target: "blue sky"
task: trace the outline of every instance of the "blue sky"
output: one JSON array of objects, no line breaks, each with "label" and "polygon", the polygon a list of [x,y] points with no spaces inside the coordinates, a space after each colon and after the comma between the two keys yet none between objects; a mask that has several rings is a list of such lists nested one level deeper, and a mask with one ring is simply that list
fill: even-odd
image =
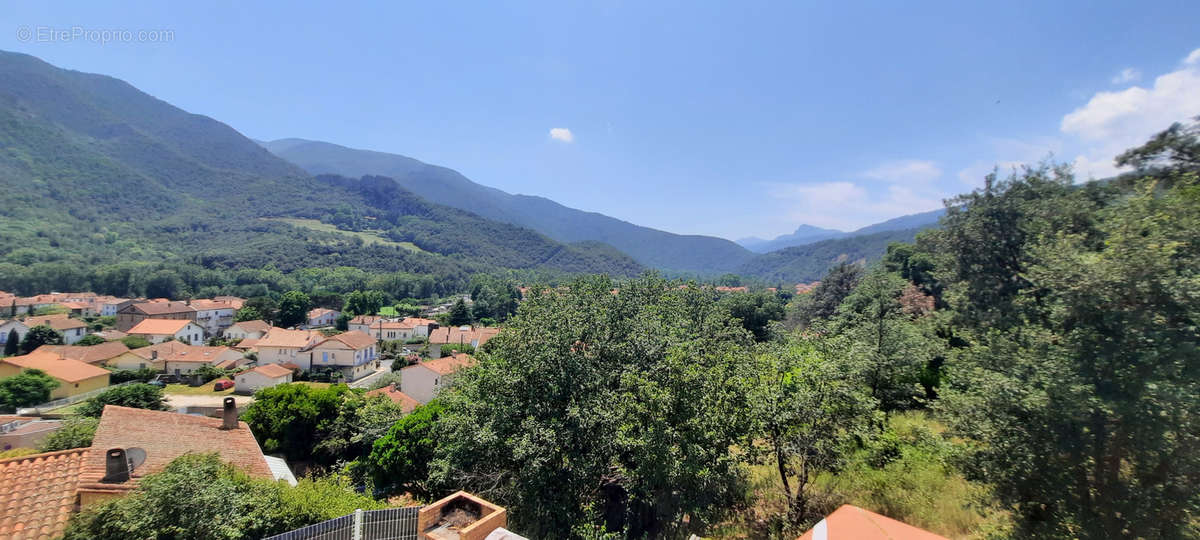
[{"label": "blue sky", "polygon": [[[115,8],[98,3],[30,2],[6,4],[0,48],[33,54],[61,67],[113,75],[191,112],[209,115],[257,139],[301,137],[396,153],[457,169],[477,182],[513,192],[546,196],[567,205],[678,233],[774,237],[803,223],[846,229],[940,206],[940,199],[978,186],[986,170],[1048,157],[1075,164],[1081,176],[1111,174],[1111,156],[1176,120],[1200,114],[1200,2],[1040,2],[851,3],[603,2],[391,3],[385,6],[310,5],[302,2],[147,3]],[[130,31],[132,42],[98,42],[100,30]],[[94,36],[47,40],[46,29],[73,32],[77,28]],[[139,31],[170,30],[168,40],[138,41]]]}]

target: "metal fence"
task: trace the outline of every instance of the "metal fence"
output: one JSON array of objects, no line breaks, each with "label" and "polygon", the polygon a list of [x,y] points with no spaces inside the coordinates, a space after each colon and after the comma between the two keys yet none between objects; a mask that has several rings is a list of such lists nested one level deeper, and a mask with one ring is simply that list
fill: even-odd
[{"label": "metal fence", "polygon": [[121,383],[55,400],[30,407],[17,409],[16,415],[39,415],[92,397],[112,388],[135,383],[141,381],[128,381]]},{"label": "metal fence", "polygon": [[270,537],[263,540],[418,540],[418,518],[420,507],[405,507],[368,511],[358,510],[354,513]]}]

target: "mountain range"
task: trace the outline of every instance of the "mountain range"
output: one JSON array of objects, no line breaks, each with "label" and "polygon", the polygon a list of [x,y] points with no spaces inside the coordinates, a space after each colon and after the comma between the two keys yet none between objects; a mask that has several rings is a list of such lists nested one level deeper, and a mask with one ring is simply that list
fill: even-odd
[{"label": "mountain range", "polygon": [[800,225],[795,232],[778,236],[770,240],[766,240],[754,237],[739,239],[737,243],[756,253],[767,253],[791,247],[806,245],[830,239],[853,237],[891,231],[904,231],[910,229],[920,229],[934,226],[945,212],[944,208],[931,211],[898,217],[849,232],[806,225]]},{"label": "mountain range", "polygon": [[[57,68],[31,56],[0,51],[0,217],[0,287],[4,286],[6,266],[56,265],[56,272],[81,272],[99,265],[129,262],[193,264],[205,268],[230,270],[270,267],[286,272],[307,268],[354,267],[369,271],[451,276],[460,281],[471,273],[504,269],[632,275],[651,267],[682,275],[712,275],[729,272],[782,281],[812,281],[839,260],[870,260],[880,256],[891,238],[908,238],[932,222],[927,215],[907,216],[850,233],[803,227],[786,242],[808,244],[760,255],[732,241],[708,236],[674,234],[636,225],[597,213],[570,208],[541,197],[512,194],[476,183],[453,170],[396,154],[358,150],[326,142],[290,139],[258,143],[217,120],[181,110],[112,77]],[[38,287],[70,288],[56,282]]]}]

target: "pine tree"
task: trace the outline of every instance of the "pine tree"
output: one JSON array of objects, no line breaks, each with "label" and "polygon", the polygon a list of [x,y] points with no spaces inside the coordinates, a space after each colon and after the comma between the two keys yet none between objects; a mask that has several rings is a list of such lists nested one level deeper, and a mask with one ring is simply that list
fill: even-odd
[{"label": "pine tree", "polygon": [[16,355],[19,351],[19,342],[20,338],[16,330],[12,329],[8,334],[4,349],[4,355],[9,356]]}]

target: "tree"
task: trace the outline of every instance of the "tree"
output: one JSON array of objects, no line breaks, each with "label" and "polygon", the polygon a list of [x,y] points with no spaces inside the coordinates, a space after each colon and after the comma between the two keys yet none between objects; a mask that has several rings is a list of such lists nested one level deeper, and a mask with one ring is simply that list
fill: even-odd
[{"label": "tree", "polygon": [[96,418],[100,417],[106,405],[112,405],[151,410],[167,410],[168,408],[164,401],[163,389],[153,385],[136,383],[117,387],[112,387],[85,401],[76,412],[81,416]]},{"label": "tree", "polygon": [[[244,310],[251,308],[258,313],[256,318],[245,320],[263,320],[267,322],[274,322],[278,323],[278,312],[279,304],[269,296],[256,296],[247,299],[242,308]],[[255,313],[247,311],[246,316],[255,315]]]},{"label": "tree", "polygon": [[106,339],[94,334],[90,334],[85,336],[75,343],[75,345],[82,346],[92,346],[101,344],[106,343]]},{"label": "tree", "polygon": [[1189,124],[1174,123],[1167,129],[1155,135],[1144,145],[1128,150],[1116,157],[1115,162],[1117,166],[1133,166],[1141,173],[1153,168],[1165,169],[1169,171],[1194,171],[1200,168],[1200,115]]},{"label": "tree", "polygon": [[[1200,187],[1195,174],[1172,172],[1165,182],[1151,176],[1137,180],[1092,211],[1086,228],[1066,227],[1026,238],[1012,258],[1019,261],[1020,281],[1000,301],[1015,316],[994,325],[981,292],[971,288],[981,277],[957,267],[949,290],[965,289],[950,305],[967,313],[963,320],[984,320],[963,330],[971,346],[951,358],[941,406],[950,421],[951,433],[972,442],[973,451],[966,461],[975,473],[994,485],[1000,498],[1022,518],[1021,537],[1174,538],[1195,533],[1189,517],[1200,511],[1200,456],[1193,450],[1200,445],[1200,366],[1196,361],[1200,312],[1194,269],[1200,267]],[[976,211],[1002,212],[1006,209],[972,200],[961,211],[965,217],[951,222],[950,237],[964,236],[957,228],[970,224]],[[1075,191],[1039,203],[1060,210],[1079,204]],[[952,244],[951,260],[967,258],[968,245]]]},{"label": "tree", "polygon": [[449,326],[457,326],[468,325],[472,323],[472,318],[471,313],[464,300],[460,297],[454,304],[449,312],[447,322]]},{"label": "tree", "polygon": [[743,293],[723,295],[719,303],[727,309],[734,318],[738,319],[744,328],[753,334],[757,341],[765,341],[771,337],[770,324],[783,319],[785,314],[784,306],[775,296],[764,292],[757,293]]},{"label": "tree", "polygon": [[621,284],[617,295],[613,280],[597,276],[574,281],[560,290],[536,287],[519,312],[488,345],[477,366],[456,372],[454,386],[438,395],[445,406],[435,428],[439,443],[430,481],[476,491],[509,507],[515,528],[532,537],[558,537],[578,524],[592,523],[636,537],[677,536],[716,520],[736,496],[742,455],[728,450],[745,436],[749,403],[744,385],[750,335],[719,306],[711,292],[650,276]]},{"label": "tree", "polygon": [[140,336],[127,336],[120,339],[124,345],[130,349],[135,349],[147,347],[151,345],[149,341],[145,338]]},{"label": "tree", "polygon": [[22,407],[36,405],[50,401],[51,392],[62,383],[37,369],[27,369],[14,376],[0,379],[0,408],[10,412]]},{"label": "tree", "polygon": [[338,415],[342,401],[351,390],[345,385],[335,385],[325,388],[315,388],[300,384],[284,384],[259,390],[255,395],[255,400],[247,409],[242,418],[249,426],[266,453],[284,453],[289,460],[311,460],[321,435],[329,430],[333,421]]},{"label": "tree", "polygon": [[335,329],[343,332],[348,330],[348,326],[353,317],[349,313],[341,312],[335,321]]},{"label": "tree", "polygon": [[358,315],[374,315],[385,305],[385,299],[383,293],[379,291],[371,290],[365,291],[357,290],[352,292],[345,297],[345,304],[342,311],[348,314],[352,317]]},{"label": "tree", "polygon": [[795,524],[811,521],[817,517],[809,506],[811,482],[818,473],[836,468],[859,441],[872,437],[874,403],[862,385],[858,372],[861,367],[838,359],[838,355],[822,354],[813,345],[794,337],[785,342],[774,344],[756,359],[756,381],[752,388],[755,427],[749,443],[757,455],[774,464],[788,505],[788,521]]},{"label": "tree", "polygon": [[235,314],[235,322],[240,322],[256,320],[264,320],[264,316],[258,309],[253,306],[246,305],[239,309]]},{"label": "tree", "polygon": [[86,448],[91,446],[94,435],[99,422],[99,418],[77,417],[68,417],[63,422],[60,428],[51,433],[39,446],[38,452],[51,452],[79,448]]},{"label": "tree", "polygon": [[29,329],[21,343],[21,349],[23,353],[28,354],[43,345],[56,345],[63,344],[63,335],[59,332],[48,326],[44,325],[39,325]]},{"label": "tree", "polygon": [[437,399],[414,409],[411,413],[392,425],[384,436],[374,441],[370,454],[362,461],[364,471],[373,481],[376,490],[388,494],[409,492],[425,497],[434,495],[433,487],[429,485],[429,464],[433,459],[438,445],[434,430],[443,408]]},{"label": "tree", "polygon": [[269,480],[252,478],[230,464],[223,462],[217,453],[205,454],[187,454],[175,459],[161,471],[142,477],[135,489],[125,496],[89,506],[71,519],[63,537],[67,540],[113,540],[129,538],[196,538],[234,540],[262,538],[364,509],[377,509],[384,505],[368,497],[356,494],[344,476],[335,476],[316,480],[305,478],[295,487]]},{"label": "tree", "polygon": [[5,356],[12,356],[19,353],[20,337],[15,329],[11,329],[7,336],[7,341],[5,342],[4,353]]},{"label": "tree", "polygon": [[324,464],[334,464],[340,462],[354,462],[363,458],[371,451],[372,443],[384,435],[391,426],[404,417],[403,408],[384,396],[365,397],[360,391],[346,393],[338,408],[337,414],[319,434],[319,442],[314,448],[315,461]]},{"label": "tree", "polygon": [[283,327],[291,327],[301,325],[307,321],[307,313],[311,308],[311,304],[307,295],[299,291],[289,291],[282,296],[279,303],[278,320],[278,324]]},{"label": "tree", "polygon": [[864,272],[861,266],[855,264],[841,263],[832,268],[814,289],[806,296],[802,296],[798,303],[796,318],[797,325],[805,327],[810,325],[817,321],[827,319],[836,314],[838,307],[842,302],[856,287]]}]

